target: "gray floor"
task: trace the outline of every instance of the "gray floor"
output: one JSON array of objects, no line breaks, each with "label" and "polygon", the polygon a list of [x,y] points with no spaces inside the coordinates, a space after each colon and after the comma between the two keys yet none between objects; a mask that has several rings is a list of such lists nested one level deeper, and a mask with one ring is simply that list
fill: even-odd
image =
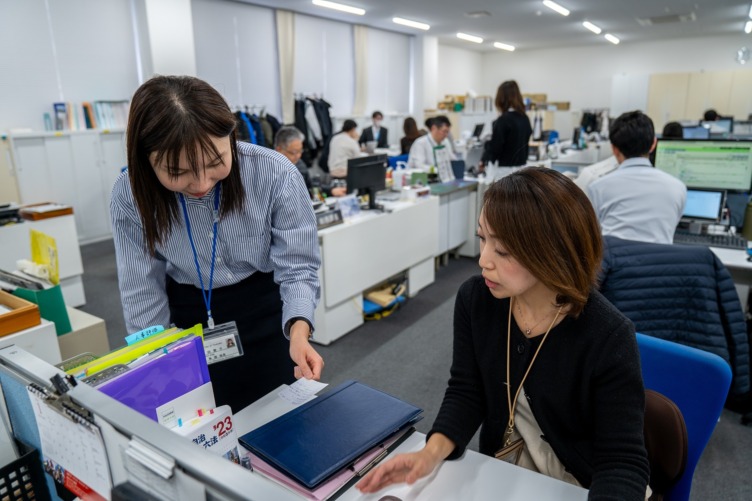
[{"label": "gray floor", "polygon": [[[438,270],[435,282],[393,314],[379,321],[369,322],[329,346],[316,346],[326,363],[322,380],[334,384],[349,379],[356,379],[393,394],[423,408],[425,417],[417,426],[420,431],[428,431],[439,408],[447,378],[451,357],[451,331],[454,295],[462,282],[478,270],[476,261],[468,259],[450,260],[449,265]],[[752,427],[741,426],[739,414],[724,410],[720,421],[700,461],[693,480],[692,500],[752,500],[752,485],[748,480],[752,463]],[[122,346],[125,329],[119,299],[114,252],[111,240],[81,247],[84,264],[84,284],[88,303],[83,310],[105,319],[112,348]],[[477,441],[470,446],[477,451]]]}]

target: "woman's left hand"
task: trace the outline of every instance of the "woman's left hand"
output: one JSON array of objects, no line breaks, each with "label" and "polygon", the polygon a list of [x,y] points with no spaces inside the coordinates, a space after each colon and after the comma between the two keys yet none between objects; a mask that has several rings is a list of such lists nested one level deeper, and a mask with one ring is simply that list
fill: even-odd
[{"label": "woman's left hand", "polygon": [[296,365],[294,373],[296,379],[304,378],[309,379],[319,380],[324,366],[324,360],[309,343],[310,332],[310,328],[307,322],[298,319],[290,328],[290,357]]}]

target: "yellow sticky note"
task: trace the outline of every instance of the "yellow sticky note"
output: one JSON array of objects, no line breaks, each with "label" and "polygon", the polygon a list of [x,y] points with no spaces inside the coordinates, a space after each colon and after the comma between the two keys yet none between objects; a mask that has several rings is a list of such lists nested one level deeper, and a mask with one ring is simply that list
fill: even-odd
[{"label": "yellow sticky note", "polygon": [[47,266],[48,270],[49,280],[53,285],[59,285],[59,274],[58,253],[55,238],[33,229],[30,230],[31,246],[31,256],[34,263]]}]

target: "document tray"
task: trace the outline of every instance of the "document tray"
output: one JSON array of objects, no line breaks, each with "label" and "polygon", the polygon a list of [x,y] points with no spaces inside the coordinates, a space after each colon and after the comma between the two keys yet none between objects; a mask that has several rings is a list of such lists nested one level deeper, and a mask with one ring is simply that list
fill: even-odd
[{"label": "document tray", "polygon": [[317,398],[240,437],[240,443],[251,452],[308,488],[312,490],[332,475],[346,467],[351,467],[358,458],[402,428],[419,420],[422,409],[366,385],[353,381],[348,381]]}]

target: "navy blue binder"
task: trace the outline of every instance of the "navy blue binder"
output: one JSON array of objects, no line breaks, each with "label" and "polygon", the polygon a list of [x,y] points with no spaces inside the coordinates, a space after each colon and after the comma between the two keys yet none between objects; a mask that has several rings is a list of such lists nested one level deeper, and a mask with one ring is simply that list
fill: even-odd
[{"label": "navy blue binder", "polygon": [[421,419],[421,409],[383,392],[354,381],[347,381],[319,397],[240,437],[240,444],[309,489],[315,488],[333,474],[353,464],[356,459],[385,440],[397,431]]}]

